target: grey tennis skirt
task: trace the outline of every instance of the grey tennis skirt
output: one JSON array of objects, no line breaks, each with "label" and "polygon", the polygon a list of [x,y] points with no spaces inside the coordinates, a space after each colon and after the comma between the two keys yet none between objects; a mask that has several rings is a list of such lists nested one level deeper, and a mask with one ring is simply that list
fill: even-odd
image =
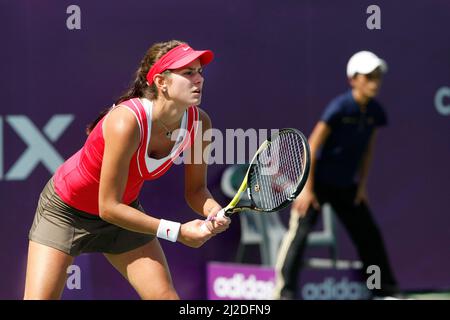
[{"label": "grey tennis skirt", "polygon": [[[63,201],[54,190],[53,179],[50,179],[46,185],[40,196],[34,219],[29,235],[29,240],[60,250],[72,256],[77,256],[83,253],[94,252],[98,252],[116,254],[122,253],[139,247],[154,239],[154,236],[130,231],[109,223],[103,220],[99,217],[76,209],[63,202]],[[143,212],[144,211],[138,200],[129,205]]]}]

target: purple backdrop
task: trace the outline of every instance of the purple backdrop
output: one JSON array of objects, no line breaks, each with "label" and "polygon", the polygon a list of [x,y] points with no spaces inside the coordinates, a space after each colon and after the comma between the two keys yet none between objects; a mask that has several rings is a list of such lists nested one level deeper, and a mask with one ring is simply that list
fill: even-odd
[{"label": "purple backdrop", "polygon": [[[345,66],[352,53],[364,49],[372,50],[385,59],[390,67],[380,98],[388,110],[390,126],[380,132],[369,185],[372,207],[382,230],[393,266],[403,289],[445,288],[450,286],[450,245],[448,201],[449,196],[450,116],[439,113],[435,105],[435,95],[440,88],[450,87],[450,3],[446,0],[433,0],[416,2],[379,0],[376,4],[381,8],[381,31],[366,28],[367,8],[373,1],[297,1],[293,0],[273,1],[172,1],[164,0],[115,2],[111,1],[0,0],[1,69],[0,86],[3,99],[0,115],[0,188],[1,209],[0,238],[3,245],[0,284],[0,299],[19,299],[23,294],[28,235],[40,191],[52,174],[42,161],[31,167],[33,157],[43,148],[27,148],[27,137],[36,136],[30,124],[34,124],[41,138],[65,159],[81,147],[85,140],[84,129],[100,110],[110,105],[126,87],[146,49],[154,42],[172,39],[185,40],[195,48],[211,48],[217,57],[206,69],[206,84],[202,107],[209,112],[214,126],[222,130],[229,128],[268,128],[297,127],[308,135],[328,101],[347,88]],[[228,232],[215,238],[200,249],[190,249],[179,244],[163,243],[175,284],[182,298],[206,299],[206,262],[213,260],[226,262],[234,259],[239,239],[239,224],[236,220]],[[82,270],[82,290],[65,292],[65,297],[102,299],[137,298],[136,294],[101,255],[90,255],[76,260]],[[183,169],[178,165],[161,179],[147,184],[141,197],[144,208],[158,216],[185,222],[195,217],[183,200]],[[225,165],[212,165],[208,175],[211,191],[225,204],[218,185]],[[67,6],[77,4],[81,10],[81,30],[67,30]],[[345,233],[340,232],[340,255],[345,258],[354,257],[355,252]],[[56,137],[57,125],[65,126],[61,120],[46,125],[54,115],[73,115],[73,121]],[[450,108],[449,91],[441,101],[444,111]],[[52,152],[44,151],[40,156],[46,160]],[[22,178],[14,172],[26,173]]]}]

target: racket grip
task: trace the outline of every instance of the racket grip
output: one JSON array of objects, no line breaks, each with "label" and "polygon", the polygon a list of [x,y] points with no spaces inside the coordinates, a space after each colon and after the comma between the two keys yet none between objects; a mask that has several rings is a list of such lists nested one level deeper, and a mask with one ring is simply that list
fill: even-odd
[{"label": "racket grip", "polygon": [[224,209],[222,209],[217,213],[217,217],[219,217],[220,218],[225,216],[225,212]]},{"label": "racket grip", "polygon": [[200,228],[202,232],[204,232],[208,231],[208,229],[206,225],[206,222],[204,222],[201,226]]},{"label": "racket grip", "polygon": [[[205,231],[209,230],[208,229],[206,225],[206,222],[210,221],[212,219],[209,217],[205,219],[203,224],[202,224],[200,228],[201,228],[201,231],[205,232]],[[224,209],[222,209],[217,213],[216,217],[223,217],[225,216],[225,212]]]},{"label": "racket grip", "polygon": [[208,231],[208,229],[206,225],[207,222],[211,220],[210,216],[209,218],[208,216],[204,221],[200,228],[202,232],[204,232]]}]

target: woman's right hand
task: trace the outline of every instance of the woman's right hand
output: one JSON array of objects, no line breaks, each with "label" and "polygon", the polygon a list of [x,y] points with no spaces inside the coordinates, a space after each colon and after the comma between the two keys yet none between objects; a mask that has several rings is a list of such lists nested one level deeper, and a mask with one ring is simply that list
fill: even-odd
[{"label": "woman's right hand", "polygon": [[181,225],[178,237],[178,241],[187,246],[194,248],[199,248],[209,239],[215,235],[206,228],[200,228],[204,224],[204,220],[196,219],[185,223]]},{"label": "woman's right hand", "polygon": [[310,206],[313,206],[314,209],[319,210],[320,210],[320,205],[316,197],[315,192],[308,188],[305,188],[300,194],[297,198],[292,205],[292,210],[296,213],[301,217],[305,216],[307,211]]}]

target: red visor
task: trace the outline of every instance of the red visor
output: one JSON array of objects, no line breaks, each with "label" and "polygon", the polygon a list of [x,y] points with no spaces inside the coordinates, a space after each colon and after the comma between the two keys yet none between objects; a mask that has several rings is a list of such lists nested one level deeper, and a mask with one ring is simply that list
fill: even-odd
[{"label": "red visor", "polygon": [[212,61],[213,57],[213,52],[209,50],[199,51],[194,50],[186,44],[182,44],[172,49],[164,55],[152,66],[147,75],[147,81],[150,86],[153,82],[153,79],[156,74],[159,74],[169,69],[177,69],[185,66],[197,59],[199,59],[202,66],[207,64]]}]

